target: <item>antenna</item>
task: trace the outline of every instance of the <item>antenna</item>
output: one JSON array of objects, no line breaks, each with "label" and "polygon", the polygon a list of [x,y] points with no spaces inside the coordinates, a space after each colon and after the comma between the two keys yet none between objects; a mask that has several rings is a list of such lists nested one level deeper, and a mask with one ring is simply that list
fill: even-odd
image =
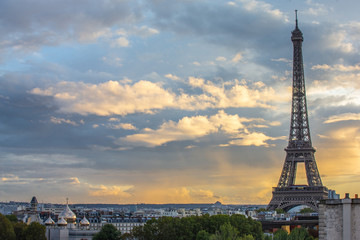
[{"label": "antenna", "polygon": [[299,10],[295,10],[295,14],[296,24],[296,28],[298,28],[298,24],[297,11]]}]

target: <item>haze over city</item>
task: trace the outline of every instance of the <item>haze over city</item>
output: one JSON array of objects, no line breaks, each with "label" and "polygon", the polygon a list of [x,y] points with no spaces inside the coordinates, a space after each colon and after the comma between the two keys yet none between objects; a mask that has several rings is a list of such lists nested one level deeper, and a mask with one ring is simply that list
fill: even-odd
[{"label": "haze over city", "polygon": [[[291,32],[294,28],[294,10],[298,9],[299,27],[304,35],[303,50],[307,99],[312,143],[317,150],[315,157],[324,185],[342,195],[346,192],[357,193],[360,162],[360,57],[360,20],[357,12],[360,6],[359,1],[257,1],[251,0],[225,1],[67,1],[6,1],[0,2],[0,201],[29,201],[34,194],[42,202],[66,203],[66,196],[73,203],[211,203],[219,201],[225,204],[266,204],[270,201],[272,188],[276,186],[282,169],[289,134],[292,78],[292,53]],[[303,168],[297,177],[297,184],[306,183]]]}]

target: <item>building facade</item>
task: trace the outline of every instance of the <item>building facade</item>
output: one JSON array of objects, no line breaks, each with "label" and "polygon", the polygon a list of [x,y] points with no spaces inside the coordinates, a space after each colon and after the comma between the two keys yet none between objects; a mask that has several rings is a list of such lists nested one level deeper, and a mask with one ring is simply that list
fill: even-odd
[{"label": "building facade", "polygon": [[357,195],[352,200],[347,193],[344,199],[329,199],[321,200],[319,206],[319,240],[360,240],[360,200]]}]

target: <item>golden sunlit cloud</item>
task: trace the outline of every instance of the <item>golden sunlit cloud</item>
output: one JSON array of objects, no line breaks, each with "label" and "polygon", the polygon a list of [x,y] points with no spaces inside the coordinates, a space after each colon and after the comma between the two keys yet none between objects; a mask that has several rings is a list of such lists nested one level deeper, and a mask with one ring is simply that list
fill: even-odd
[{"label": "golden sunlit cloud", "polygon": [[243,123],[255,121],[265,122],[263,119],[251,119],[241,118],[237,115],[230,115],[221,110],[215,115],[209,117],[207,116],[184,117],[177,122],[169,121],[162,124],[159,128],[155,130],[147,128],[143,129],[141,133],[130,135],[119,139],[116,143],[121,144],[122,142],[131,143],[135,145],[142,145],[152,147],[159,146],[168,142],[174,141],[193,140],[213,133],[222,132],[231,136],[231,138],[239,138],[239,139],[230,141],[229,145],[242,145],[269,146],[265,141],[270,140],[283,139],[281,138],[275,138],[269,137],[262,133],[255,133],[257,132],[250,133],[247,128]]},{"label": "golden sunlit cloud", "polygon": [[257,132],[253,132],[251,133],[247,132],[247,133],[238,134],[236,137],[237,139],[229,141],[228,145],[250,146],[263,146],[267,147],[271,146],[265,141],[272,140],[277,140],[281,139],[282,140],[286,139],[286,136],[278,137],[277,138],[273,137],[266,136],[265,134]]},{"label": "golden sunlit cloud", "polygon": [[[250,88],[245,81],[239,81],[236,79],[232,81],[227,81],[226,84],[216,84],[201,78],[189,77],[188,83],[190,87],[202,89],[203,93],[195,95],[190,95],[183,92],[177,95],[170,90],[164,89],[161,83],[155,83],[143,80],[132,84],[128,81],[110,81],[98,84],[92,84],[72,82],[60,82],[54,87],[50,87],[46,89],[35,88],[31,90],[32,94],[47,96],[53,96],[55,101],[59,104],[60,112],[69,113],[76,113],[84,115],[93,114],[104,116],[108,116],[113,114],[124,115],[139,112],[151,114],[156,110],[169,108],[185,110],[204,110],[209,108],[250,107],[272,108],[270,102],[283,101],[279,98],[274,98],[275,92],[273,88],[267,86],[262,82],[255,82]],[[167,74],[167,78],[177,79],[176,76]]]},{"label": "golden sunlit cloud", "polygon": [[121,186],[115,185],[111,186],[99,185],[89,185],[89,195],[92,196],[102,196],[106,197],[107,196],[125,197],[129,197],[132,195],[129,193],[125,191],[127,191],[133,188],[134,187],[130,185],[126,186]]},{"label": "golden sunlit cloud", "polygon": [[232,59],[231,61],[236,63],[243,59],[242,53],[237,53]]},{"label": "golden sunlit cloud", "polygon": [[17,181],[15,182],[19,181],[19,177],[15,175],[11,174],[6,174],[6,177],[2,177],[1,180],[1,181],[6,182],[10,182]]},{"label": "golden sunlit cloud", "polygon": [[324,123],[331,123],[343,121],[358,120],[360,120],[360,113],[345,113],[343,114],[330,116],[327,120],[324,121]]},{"label": "golden sunlit cloud", "polygon": [[175,80],[176,81],[181,79],[177,76],[172,74],[166,74],[165,77],[171,79],[171,80]]}]

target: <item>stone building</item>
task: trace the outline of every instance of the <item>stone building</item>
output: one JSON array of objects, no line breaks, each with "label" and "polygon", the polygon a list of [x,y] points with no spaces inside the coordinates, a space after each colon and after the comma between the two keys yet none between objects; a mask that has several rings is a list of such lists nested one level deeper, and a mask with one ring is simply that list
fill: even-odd
[{"label": "stone building", "polygon": [[360,240],[360,200],[356,193],[355,198],[351,199],[347,193],[344,199],[326,199],[320,201],[319,210],[319,240]]}]

